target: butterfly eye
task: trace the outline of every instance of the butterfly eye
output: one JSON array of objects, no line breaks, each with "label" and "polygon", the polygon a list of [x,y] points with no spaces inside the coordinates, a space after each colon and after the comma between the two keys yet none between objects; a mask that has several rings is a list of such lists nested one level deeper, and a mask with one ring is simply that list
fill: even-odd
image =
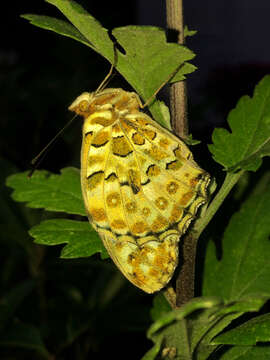
[{"label": "butterfly eye", "polygon": [[89,102],[86,100],[82,100],[79,104],[79,108],[81,112],[86,112],[88,110],[89,106]]}]

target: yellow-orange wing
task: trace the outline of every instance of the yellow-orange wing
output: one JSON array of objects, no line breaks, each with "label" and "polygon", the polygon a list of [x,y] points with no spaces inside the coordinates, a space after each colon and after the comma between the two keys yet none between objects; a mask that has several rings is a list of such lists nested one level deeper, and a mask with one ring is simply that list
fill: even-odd
[{"label": "yellow-orange wing", "polygon": [[178,241],[193,219],[200,205],[206,202],[207,196],[206,192],[210,177],[194,161],[191,153],[183,142],[171,133],[160,126],[148,116],[139,110],[139,101],[137,95],[120,89],[107,89],[97,93],[84,93],[73,102],[69,109],[84,116],[83,137],[81,157],[81,180],[83,197],[89,220],[100,235],[112,259],[126,277],[134,284],[146,292],[151,293],[159,290],[166,285],[172,276],[178,261]]}]

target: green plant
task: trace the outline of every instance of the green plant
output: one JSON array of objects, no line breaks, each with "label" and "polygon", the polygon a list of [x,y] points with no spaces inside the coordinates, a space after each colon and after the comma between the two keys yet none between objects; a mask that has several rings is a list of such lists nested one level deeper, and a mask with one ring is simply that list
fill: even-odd
[{"label": "green plant", "polygon": [[[260,176],[251,189],[250,172],[257,172],[262,164],[262,157],[269,156],[270,112],[270,76],[266,76],[257,84],[252,98],[244,95],[227,117],[230,131],[215,128],[209,149],[215,161],[221,165],[226,175],[224,181],[213,196],[209,205],[194,225],[190,239],[196,241],[236,184],[237,188],[230,200],[234,211],[222,238],[222,257],[217,261],[214,239],[222,236],[220,229],[213,229],[202,236],[202,240],[208,240],[200,297],[196,297],[180,307],[174,306],[172,310],[162,293],[155,295],[151,311],[152,325],[148,316],[149,310],[142,304],[132,304],[131,298],[126,299],[123,289],[125,282],[118,272],[107,271],[108,264],[95,257],[91,266],[103,271],[97,285],[93,276],[89,285],[93,292],[84,297],[78,286],[68,287],[64,281],[60,285],[70,308],[70,316],[65,321],[59,316],[60,328],[52,347],[45,345],[44,340],[52,342],[54,319],[45,320],[53,304],[43,304],[44,275],[39,270],[44,257],[43,250],[34,251],[30,246],[26,249],[33,256],[39,255],[31,269],[34,281],[29,281],[16,287],[4,295],[5,301],[0,309],[1,324],[0,345],[16,345],[37,351],[38,356],[49,359],[65,352],[77,338],[85,345],[90,341],[82,338],[89,332],[98,332],[91,337],[92,343],[99,342],[99,333],[105,334],[105,322],[110,322],[108,333],[127,325],[125,318],[123,302],[128,301],[128,307],[134,309],[131,319],[132,326],[137,315],[142,320],[136,324],[140,330],[150,325],[147,335],[155,345],[144,355],[143,360],[149,360],[161,357],[171,359],[268,359],[270,348],[266,345],[270,340],[269,314],[253,316],[252,312],[258,312],[270,297],[269,234],[270,230],[269,217],[270,206],[269,173]],[[43,208],[51,212],[71,214],[70,218],[55,218],[49,213],[49,218],[31,228],[30,233],[37,244],[46,245],[66,244],[61,251],[61,258],[75,259],[99,253],[103,259],[107,257],[107,253],[97,235],[81,217],[86,215],[82,200],[78,168],[64,168],[58,176],[45,171],[37,171],[29,181],[27,172],[11,175],[6,184],[14,189],[12,196],[15,201],[27,203],[29,208]],[[153,27],[129,27],[113,29],[112,34],[126,53],[118,52],[117,69],[143,99],[147,100],[171,74],[179,68],[171,82],[183,80],[187,74],[195,70],[194,66],[188,63],[194,55],[190,50],[177,44],[167,44],[164,31]],[[80,6],[73,1],[61,0],[47,0],[64,14],[71,23],[49,17],[33,15],[23,16],[38,26],[72,38],[96,51],[112,63],[114,58],[113,44],[106,30]],[[16,311],[34,288],[38,291],[43,322],[29,321]],[[165,105],[156,100],[149,108],[155,120],[168,127],[170,123]],[[84,359],[88,355],[86,350],[75,357]],[[54,301],[60,309],[62,303],[59,295]],[[117,307],[115,319],[109,312]],[[10,322],[15,313],[20,320]],[[29,210],[23,210],[26,219]],[[98,310],[96,318],[92,314]],[[21,230],[18,226],[16,234]]]}]

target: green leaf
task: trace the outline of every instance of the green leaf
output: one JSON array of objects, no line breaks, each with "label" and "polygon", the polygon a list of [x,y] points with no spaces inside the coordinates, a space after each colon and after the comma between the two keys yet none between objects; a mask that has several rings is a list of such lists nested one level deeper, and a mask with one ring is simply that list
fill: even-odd
[{"label": "green leaf", "polygon": [[40,28],[53,31],[61,35],[66,36],[73,39],[78,41],[90,47],[95,51],[95,47],[77,30],[74,26],[67,22],[56,18],[51,17],[32,14],[25,14],[20,16],[25,19],[30,21],[30,23]]},{"label": "green leaf", "polygon": [[203,294],[207,296],[219,296],[226,300],[235,300],[251,294],[260,294],[270,296],[270,264],[269,260],[270,246],[269,238],[270,230],[269,214],[270,212],[270,201],[269,180],[260,190],[251,195],[242,206],[241,210],[233,215],[225,232],[222,243],[223,247],[222,256],[222,260],[217,260],[213,243],[209,243],[206,257],[203,290]]},{"label": "green leaf", "polygon": [[157,320],[159,318],[164,314],[170,311],[171,309],[170,305],[169,304],[166,299],[162,293],[158,293],[158,294],[154,296],[153,301],[153,306],[150,311],[151,317],[153,320]]},{"label": "green leaf", "polygon": [[[195,67],[190,64],[184,69],[183,63],[195,57],[193,52],[187,48],[181,45],[167,42],[164,29],[150,26],[127,26],[113,29],[113,34],[125,51],[125,55],[121,52],[118,53],[119,61],[119,66],[121,63],[121,72],[126,79],[131,83],[136,90],[145,100],[149,99],[160,86],[162,84],[168,81],[171,75],[180,67],[176,75],[170,79],[170,82],[179,81],[185,79],[185,74],[193,71]],[[177,58],[177,60],[171,60]]]},{"label": "green leaf", "polygon": [[[162,354],[168,352],[172,354],[176,351],[179,359],[184,360],[191,360],[196,358],[198,360],[206,360],[212,352],[216,351],[219,346],[211,341],[234,320],[246,312],[257,311],[263,306],[269,297],[257,296],[248,296],[238,301],[233,301],[229,303],[224,303],[221,299],[214,297],[210,297],[194,298],[188,303],[184,305],[179,309],[164,313],[159,303],[162,299],[157,296],[155,307],[160,310],[160,315],[151,326],[147,333],[148,338],[154,342],[155,346],[146,355],[149,357],[142,360],[149,359],[151,360],[155,358],[157,349]],[[158,316],[158,312],[154,312],[154,316]]]},{"label": "green leaf", "polygon": [[220,356],[219,360],[269,360],[270,356],[270,346],[262,345],[264,346],[235,346],[231,348],[226,352]]},{"label": "green leaf", "polygon": [[214,307],[219,305],[222,304],[222,300],[219,299],[215,297],[209,298],[204,297],[206,298],[195,298],[181,307],[181,309],[171,311],[161,316],[153,323],[148,331],[148,335],[150,336],[161,329],[160,328],[166,326],[177,319],[180,320],[184,318],[193,312],[199,309],[206,309]]},{"label": "green leaf", "polygon": [[[170,311],[160,316],[150,327],[147,334],[148,338],[154,342],[155,346],[147,353],[143,359],[154,359],[154,356],[158,348],[163,355],[166,352],[172,353],[176,351],[179,359],[184,360],[191,360],[196,346],[208,329],[213,326],[213,320],[208,322],[209,316],[208,310],[212,312],[223,306],[222,302],[216,298],[195,298],[177,310]],[[203,313],[206,320],[202,321],[200,317]]]},{"label": "green leaf", "polygon": [[262,157],[270,155],[270,76],[266,75],[256,87],[252,99],[248,96],[243,96],[237,104],[236,108],[231,111],[228,117],[228,123],[231,129],[231,133],[224,129],[215,129],[212,136],[213,144],[208,146],[216,162],[221,163],[228,171],[234,171],[241,169],[252,171],[256,171],[260,166],[262,162]]},{"label": "green leaf", "polygon": [[[45,0],[49,3],[57,7],[66,17],[88,41],[95,50],[107,59],[112,63],[114,58],[114,53],[113,44],[108,34],[108,30],[103,27],[100,23],[77,3],[71,0]],[[55,28],[50,29],[57,32]]]},{"label": "green leaf", "polygon": [[217,344],[242,345],[256,345],[257,342],[270,342],[270,314],[264,314],[266,315],[258,316],[235,328],[220,335],[213,340],[212,344],[218,345]]},{"label": "green leaf", "polygon": [[[168,81],[173,82],[179,81],[185,79],[185,75],[192,72],[197,68],[193,65],[186,62],[194,57],[193,52],[181,45],[167,42],[164,30],[156,27],[138,26],[129,26],[117,28],[112,31],[113,35],[122,47],[125,53],[124,54],[116,49],[117,55],[117,63],[114,64],[114,46],[108,34],[108,30],[101,26],[99,22],[89,14],[79,5],[71,0],[45,0],[55,6],[62,12],[75,27],[81,35],[72,27],[61,21],[60,22],[55,19],[49,20],[48,17],[39,17],[36,15],[23,15],[33,24],[48,29],[77,40],[89,46],[107,59],[109,62],[115,65],[117,69],[141,97],[146,101],[152,97],[160,87]],[[158,103],[153,101],[150,110],[154,117],[159,123],[164,125],[164,115]]]},{"label": "green leaf", "polygon": [[35,238],[36,243],[44,245],[52,245],[67,244],[61,252],[61,258],[69,258],[88,257],[98,252],[102,254],[102,258],[108,257],[107,251],[97,233],[88,222],[77,221],[65,219],[54,219],[45,221],[38,225],[33,227],[29,232],[31,236]]},{"label": "green leaf", "polygon": [[192,30],[188,29],[188,26],[185,26],[184,29],[184,37],[187,38],[185,37],[190,37],[196,35],[196,33],[199,31],[195,30]]},{"label": "green leaf", "polygon": [[16,347],[28,349],[37,351],[40,355],[49,360],[50,355],[46,348],[42,339],[40,333],[39,329],[32,325],[23,323],[14,323],[8,327],[5,332],[0,335],[0,345],[8,347]]},{"label": "green leaf", "polygon": [[192,134],[190,134],[184,139],[186,144],[188,145],[192,145],[190,146],[199,144],[202,142],[199,140],[193,139]]},{"label": "green leaf", "polygon": [[194,330],[196,342],[192,341],[195,346],[198,341],[198,344],[195,350],[197,355],[197,360],[204,360],[208,359],[209,355],[218,349],[220,345],[214,345],[212,341],[213,338],[227,327],[231,322],[239,317],[246,312],[257,311],[264,305],[268,298],[255,298],[250,298],[242,299],[239,301],[229,303],[218,307],[216,311],[206,311],[199,316],[199,321],[194,324]]},{"label": "green leaf", "polygon": [[85,217],[86,214],[82,198],[80,180],[79,170],[75,168],[65,168],[61,170],[61,175],[57,175],[50,173],[47,171],[36,171],[30,179],[28,176],[28,172],[18,173],[7,178],[6,184],[14,189],[12,196],[15,201],[26,202],[29,207],[36,208],[44,208],[47,210],[52,211],[65,212],[71,214],[84,215]]},{"label": "green leaf", "polygon": [[1,330],[5,327],[8,322],[9,324],[12,317],[13,317],[15,312],[25,298],[27,296],[30,294],[34,287],[34,282],[29,280],[19,284],[12,288],[8,293],[4,294],[2,294],[0,308],[0,330]]},{"label": "green leaf", "polygon": [[[178,44],[167,42],[164,30],[156,27],[144,26],[127,26],[114,29],[112,33],[124,50],[125,54],[118,52],[118,64],[117,68],[119,71],[132,86],[139,95],[146,101],[152,97],[161,85],[169,81],[173,82],[185,79],[185,74],[192,72],[196,68],[192,65],[184,62],[190,60],[194,57],[194,53],[187,48]],[[149,108],[155,119],[162,124],[162,116],[159,104],[155,101]],[[172,77],[173,73],[177,71],[176,75]]]},{"label": "green leaf", "polygon": [[162,118],[160,117],[159,123],[166,128],[171,131],[172,131],[171,123],[170,118],[170,113],[169,109],[165,104],[163,101],[158,101],[156,102],[159,106],[160,113],[162,117]]}]

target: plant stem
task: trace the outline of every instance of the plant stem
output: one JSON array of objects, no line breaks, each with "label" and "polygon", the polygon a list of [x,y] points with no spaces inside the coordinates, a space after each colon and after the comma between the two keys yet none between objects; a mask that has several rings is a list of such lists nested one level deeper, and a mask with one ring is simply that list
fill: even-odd
[{"label": "plant stem", "polygon": [[[191,300],[194,296],[195,265],[196,255],[197,241],[201,233],[210,221],[230,191],[242,175],[243,170],[235,174],[227,173],[224,183],[201,219],[197,221],[196,226],[193,231],[183,238],[180,244],[180,264],[181,268],[176,283],[176,301],[169,301],[172,307],[178,307]],[[170,91],[170,103],[172,124],[175,134],[182,138],[186,137],[188,133],[188,129],[186,95],[186,86],[184,81],[172,85]],[[184,43],[183,8],[183,0],[166,0],[167,20],[167,26],[169,30],[176,31],[178,35],[177,41],[180,45]]]},{"label": "plant stem", "polygon": [[[185,236],[182,243],[182,248],[181,269],[178,277],[176,281],[176,298],[175,305],[180,306],[194,297],[194,283],[196,248],[196,241],[190,241],[191,239]],[[186,137],[188,133],[187,108],[186,89],[186,85],[183,80],[172,85],[170,89],[170,105],[172,126],[176,135],[182,138]],[[177,33],[177,43],[184,44],[183,6],[183,0],[166,0],[167,22],[167,29]]]},{"label": "plant stem", "polygon": [[184,241],[182,247],[182,260],[181,269],[179,273],[178,277],[176,281],[176,307],[179,307],[184,304],[190,300],[194,297],[195,264],[196,258],[196,254],[197,242],[200,235],[204,229],[208,224],[219,208],[231,190],[243,174],[245,172],[240,170],[237,174],[227,173],[223,184],[219,191],[211,203],[203,216],[197,221],[196,225],[192,231],[188,235],[184,237]]},{"label": "plant stem", "polygon": [[[184,81],[182,81],[171,85],[170,90],[170,108],[171,114],[172,124],[175,134],[182,138],[187,137],[188,133],[187,108],[186,85]],[[184,36],[183,13],[183,5],[182,0],[166,0],[167,24],[167,29],[177,33],[177,43],[182,44],[184,43]]]},{"label": "plant stem", "polygon": [[180,270],[178,276],[176,280],[176,307],[180,307],[189,301],[194,297],[195,268],[196,260],[196,256],[197,240],[198,238],[193,236],[193,232],[191,232],[186,236],[184,237],[182,243],[180,242],[180,252],[181,256],[180,261]]}]

